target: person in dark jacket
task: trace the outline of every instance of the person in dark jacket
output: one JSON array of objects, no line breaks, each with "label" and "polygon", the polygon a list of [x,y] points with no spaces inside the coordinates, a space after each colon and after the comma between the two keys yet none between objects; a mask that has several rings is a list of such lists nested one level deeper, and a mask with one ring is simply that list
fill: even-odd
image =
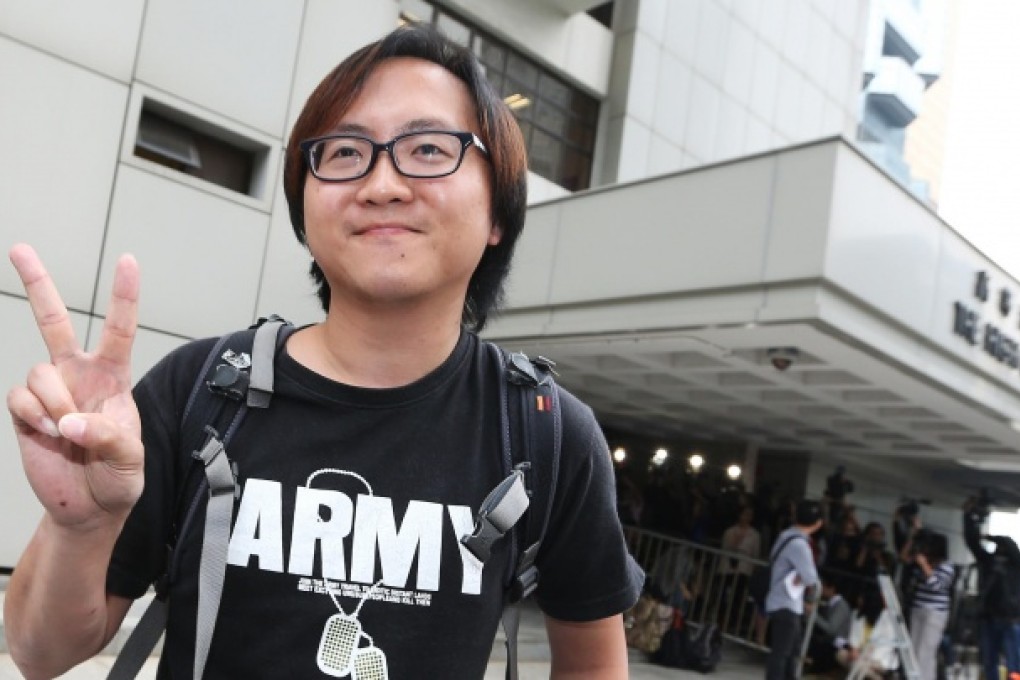
[{"label": "person in dark jacket", "polygon": [[[980,598],[979,621],[979,646],[985,678],[998,678],[1000,657],[1004,659],[1008,673],[1020,673],[1020,550],[1014,540],[1005,536],[990,536],[981,534],[981,525],[987,516],[987,503],[979,499],[971,498],[964,504],[963,522],[964,538],[978,565],[978,579]],[[996,549],[988,550],[982,545],[982,541],[994,543]]]}]

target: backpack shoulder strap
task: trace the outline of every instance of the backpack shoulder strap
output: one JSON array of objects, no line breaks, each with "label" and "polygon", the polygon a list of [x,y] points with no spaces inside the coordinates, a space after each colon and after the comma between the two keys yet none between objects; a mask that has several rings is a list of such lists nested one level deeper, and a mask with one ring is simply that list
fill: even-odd
[{"label": "backpack shoulder strap", "polygon": [[807,539],[803,535],[798,532],[787,537],[777,545],[775,549],[771,552],[770,563],[774,563],[778,558],[788,544],[797,539],[802,538]]},{"label": "backpack shoulder strap", "polygon": [[[206,499],[206,515],[200,564],[194,678],[200,679],[204,671],[222,591],[236,486],[235,471],[226,454],[225,448],[250,408],[265,408],[269,406],[273,388],[275,352],[294,328],[277,316],[259,320],[249,329],[222,336],[211,349],[193,386],[181,421],[180,444],[182,453],[202,463],[205,475],[187,506],[183,520],[177,526],[175,541],[185,537],[202,502]],[[167,571],[157,584],[156,595],[124,646],[108,675],[108,680],[125,680],[135,677],[166,627],[169,588],[177,576],[180,552],[171,548]],[[187,474],[181,496],[187,488]]]},{"label": "backpack shoulder strap", "polygon": [[[531,571],[537,551],[546,530],[559,467],[560,423],[559,397],[551,376],[552,362],[544,359],[530,360],[523,354],[506,354],[494,344],[486,343],[498,366],[500,407],[501,451],[506,478],[489,493],[477,513],[473,533],[461,537],[461,542],[480,562],[488,561],[494,543],[514,529],[525,512],[535,503],[528,514],[527,527],[529,540],[521,553],[526,562],[519,572],[532,575],[520,580],[515,589],[509,580],[506,586],[516,591],[512,599],[522,599],[532,592],[537,584],[537,571]],[[511,543],[511,563],[519,565],[517,543]],[[550,491],[536,496],[533,491],[538,488]],[[536,450],[544,454],[535,456]]]},{"label": "backpack shoulder strap", "polygon": [[562,428],[562,418],[558,393],[553,377],[553,362],[542,357],[530,359],[522,353],[514,353],[507,356],[505,383],[508,387],[506,415],[510,430],[520,433],[521,442],[516,455],[510,454],[515,466],[524,468],[527,488],[531,504],[524,529],[520,533],[524,548],[518,560],[509,594],[511,601],[523,600],[537,588],[539,574],[535,562],[539,549],[547,531],[558,481]]},{"label": "backpack shoulder strap", "polygon": [[[508,510],[496,539],[511,531],[515,539],[510,544],[510,573],[505,592],[502,622],[506,639],[506,680],[518,680],[517,639],[520,620],[520,603],[536,589],[539,577],[536,559],[548,526],[558,478],[562,427],[559,396],[553,377],[553,362],[541,357],[532,360],[522,353],[507,354],[494,344],[488,343],[489,351],[499,366],[503,468],[510,474],[490,495],[483,504],[483,508],[502,490],[503,506]],[[526,510],[527,514],[523,527],[517,522]],[[470,549],[470,537],[465,537],[465,544]]]}]

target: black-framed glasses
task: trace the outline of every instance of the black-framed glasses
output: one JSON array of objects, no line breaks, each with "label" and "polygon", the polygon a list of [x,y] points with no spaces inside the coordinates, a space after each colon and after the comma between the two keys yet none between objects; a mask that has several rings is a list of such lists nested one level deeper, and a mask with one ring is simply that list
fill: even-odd
[{"label": "black-framed glasses", "polygon": [[318,180],[337,182],[354,180],[366,176],[373,168],[381,151],[388,152],[397,171],[404,176],[412,178],[437,178],[452,174],[458,170],[469,147],[474,146],[487,156],[488,151],[477,135],[471,132],[445,131],[419,131],[399,135],[384,143],[378,143],[366,137],[352,134],[333,134],[302,141],[299,146],[312,173]]}]

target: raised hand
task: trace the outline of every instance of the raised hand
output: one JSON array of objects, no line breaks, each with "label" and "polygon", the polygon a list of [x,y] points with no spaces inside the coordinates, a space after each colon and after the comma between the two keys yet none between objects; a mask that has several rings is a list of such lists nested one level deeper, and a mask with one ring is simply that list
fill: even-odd
[{"label": "raised hand", "polygon": [[11,388],[7,400],[19,443],[23,465],[30,484],[55,524],[84,531],[123,521],[143,488],[143,453],[139,415],[131,393],[130,356],[136,330],[139,283],[138,265],[132,256],[122,256],[117,264],[111,300],[97,350],[86,354],[77,342],[68,312],[54,284],[32,247],[19,243],[10,250],[10,258],[24,285],[33,313],[50,356],[50,363],[39,364],[30,369],[25,385]]}]

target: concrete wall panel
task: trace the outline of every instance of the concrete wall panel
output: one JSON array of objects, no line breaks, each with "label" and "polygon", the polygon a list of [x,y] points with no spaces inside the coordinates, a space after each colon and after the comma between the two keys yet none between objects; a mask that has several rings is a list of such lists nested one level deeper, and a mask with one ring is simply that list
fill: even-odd
[{"label": "concrete wall panel", "polygon": [[[109,198],[115,175],[117,152],[128,94],[127,87],[94,73],[15,42],[0,37],[0,90],[4,104],[0,106],[0,147],[4,161],[0,163],[0,245],[4,252],[17,240],[32,243],[43,258],[68,306],[80,310],[90,309],[107,215]],[[0,268],[0,290],[20,295],[23,290],[14,269],[5,262]]]},{"label": "concrete wall panel", "polygon": [[[0,485],[0,566],[13,566],[33,532],[43,511],[26,479],[12,425],[9,417],[4,417],[0,432]],[[50,360],[33,319],[31,310],[25,298],[0,296],[0,315],[12,322],[5,325],[5,351],[0,354],[0,374],[5,380],[3,387],[5,391],[15,384],[23,384],[29,370],[35,364]],[[87,317],[72,312],[71,318],[79,341],[84,345],[87,328]]]},{"label": "concrete wall panel", "polygon": [[142,287],[139,318],[141,324],[153,329],[178,333],[190,337],[216,335],[248,325],[253,318],[268,228],[268,215],[250,208],[127,166],[122,166],[113,198],[109,230],[101,270],[96,312],[105,315],[115,260],[123,252],[132,252],[139,261],[142,273]]},{"label": "concrete wall panel", "polygon": [[122,82],[128,83],[132,76],[145,3],[134,0],[91,0],[87,2],[72,0],[0,0],[0,33],[54,55]]},{"label": "concrete wall panel", "polygon": [[283,135],[303,12],[303,3],[271,0],[150,0],[147,4],[137,69],[138,80],[253,127],[276,137]]}]

